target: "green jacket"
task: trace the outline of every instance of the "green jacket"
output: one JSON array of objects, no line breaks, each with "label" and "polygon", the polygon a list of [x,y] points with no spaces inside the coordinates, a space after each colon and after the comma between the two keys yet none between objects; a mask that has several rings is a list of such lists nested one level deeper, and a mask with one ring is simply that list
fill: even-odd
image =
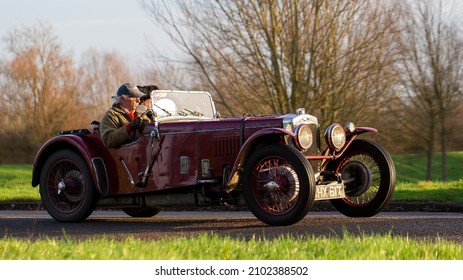
[{"label": "green jacket", "polygon": [[111,108],[106,112],[101,121],[99,127],[102,139],[104,144],[109,148],[117,148],[131,140],[131,130],[128,124],[132,120],[130,116],[126,114],[125,110],[121,108],[119,104],[113,104]]}]

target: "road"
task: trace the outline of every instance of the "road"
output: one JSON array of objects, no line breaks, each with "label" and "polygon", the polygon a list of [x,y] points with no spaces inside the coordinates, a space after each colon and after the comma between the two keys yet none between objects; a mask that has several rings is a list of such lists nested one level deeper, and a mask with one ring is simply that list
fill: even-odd
[{"label": "road", "polygon": [[384,212],[370,218],[348,218],[337,212],[312,212],[297,224],[284,227],[272,227],[264,224],[258,220],[249,212],[203,212],[171,211],[161,212],[153,218],[132,218],[120,211],[95,211],[84,223],[60,223],[55,221],[44,211],[1,210],[0,215],[0,229],[2,237],[29,238],[33,239],[42,237],[57,238],[65,236],[69,238],[84,238],[104,235],[116,238],[122,238],[130,236],[147,240],[176,236],[190,236],[205,233],[212,233],[220,235],[240,236],[245,238],[258,237],[274,238],[281,236],[342,236],[346,230],[352,234],[382,234],[389,233],[396,235],[419,239],[432,239],[439,238],[463,243],[463,213],[401,212]]}]

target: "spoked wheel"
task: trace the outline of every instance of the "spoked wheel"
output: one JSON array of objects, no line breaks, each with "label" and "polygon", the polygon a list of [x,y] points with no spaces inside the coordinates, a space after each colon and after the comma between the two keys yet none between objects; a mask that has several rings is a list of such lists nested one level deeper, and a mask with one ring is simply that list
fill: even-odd
[{"label": "spoked wheel", "polygon": [[396,175],[395,168],[392,159],[385,149],[377,144],[366,140],[354,140],[342,158],[329,164],[329,170],[334,170],[342,174],[342,178],[346,186],[346,198],[341,199],[331,200],[332,205],[339,211],[347,216],[354,217],[370,217],[375,215],[381,211],[389,202],[394,192]]},{"label": "spoked wheel", "polygon": [[40,195],[45,208],[50,215],[59,222],[79,222],[85,220],[93,211],[95,206],[96,198],[95,190],[88,166],[83,158],[75,152],[68,150],[61,150],[50,156],[46,161],[43,167],[40,180]]},{"label": "spoked wheel", "polygon": [[302,154],[296,149],[290,146],[279,144],[263,147],[252,154],[246,163],[243,178],[243,186],[244,196],[247,204],[252,213],[261,221],[270,225],[281,226],[293,224],[304,218],[313,205],[315,194],[315,184],[313,171],[311,166]]},{"label": "spoked wheel", "polygon": [[142,217],[146,218],[155,216],[157,214],[162,210],[158,208],[152,208],[144,207],[142,208],[122,208],[121,210],[131,217]]}]

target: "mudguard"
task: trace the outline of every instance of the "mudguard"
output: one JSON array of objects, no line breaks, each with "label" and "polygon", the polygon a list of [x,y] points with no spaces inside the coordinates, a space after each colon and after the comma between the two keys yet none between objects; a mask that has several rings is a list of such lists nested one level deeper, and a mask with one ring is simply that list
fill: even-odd
[{"label": "mudguard", "polygon": [[99,192],[103,195],[108,194],[109,190],[109,186],[113,186],[117,187],[118,183],[118,178],[115,176],[107,177],[108,171],[112,174],[117,174],[117,170],[114,161],[101,141],[99,136],[95,135],[78,133],[70,133],[68,134],[62,134],[49,139],[39,150],[34,160],[32,171],[32,186],[35,187],[39,184],[40,176],[44,164],[48,157],[56,151],[64,149],[72,150],[80,154],[86,162],[92,175],[92,179]]},{"label": "mudguard", "polygon": [[259,145],[279,142],[283,142],[287,144],[287,142],[283,136],[288,136],[292,138],[296,136],[293,132],[286,130],[282,128],[266,128],[268,129],[263,129],[257,132],[252,135],[245,141],[240,150],[231,171],[230,176],[227,181],[226,188],[227,192],[231,192],[238,184],[240,180],[241,175],[243,166],[250,153]]}]

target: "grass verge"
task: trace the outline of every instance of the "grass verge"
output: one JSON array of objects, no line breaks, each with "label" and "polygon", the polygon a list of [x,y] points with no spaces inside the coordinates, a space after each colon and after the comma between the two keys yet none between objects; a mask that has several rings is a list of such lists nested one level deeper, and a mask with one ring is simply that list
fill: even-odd
[{"label": "grass verge", "polygon": [[43,239],[35,241],[6,238],[0,240],[0,246],[1,250],[0,259],[7,260],[38,260],[42,259],[53,260],[122,260],[206,260],[210,259],[219,260],[456,260],[463,259],[463,245],[443,240],[422,241],[385,234],[364,235],[356,236],[345,232],[344,236],[331,238],[325,237],[308,237],[304,238],[286,237],[280,237],[272,240],[254,238],[247,240],[206,234],[192,237],[176,238],[170,238],[153,241],[141,241],[130,237],[124,240],[116,240],[104,237],[78,241],[67,239],[62,240],[50,239]]}]

